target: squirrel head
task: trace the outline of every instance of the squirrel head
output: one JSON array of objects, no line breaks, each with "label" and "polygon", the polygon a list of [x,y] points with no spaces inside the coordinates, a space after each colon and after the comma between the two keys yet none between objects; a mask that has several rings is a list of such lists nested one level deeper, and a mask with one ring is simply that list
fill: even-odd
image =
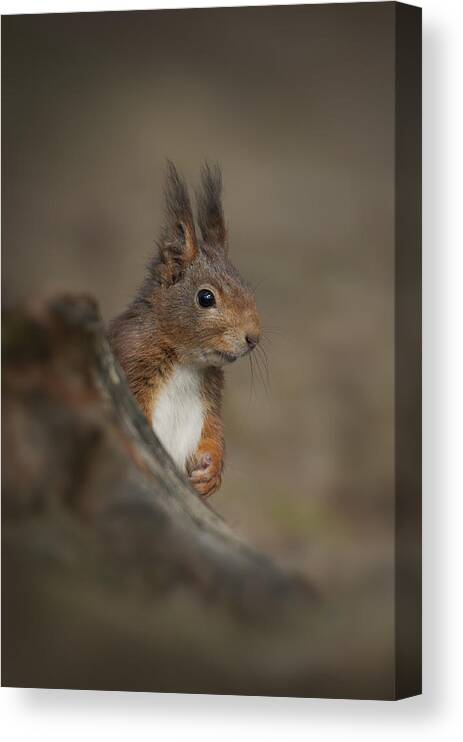
[{"label": "squirrel head", "polygon": [[169,162],[165,190],[165,221],[159,245],[159,253],[149,264],[149,276],[144,288],[144,299],[152,306],[158,325],[167,344],[173,348],[180,361],[205,366],[223,366],[252,351],[260,340],[260,323],[253,290],[245,282],[228,258],[228,243],[222,205],[222,182],[220,168],[206,165],[202,169],[200,189],[197,193],[199,238],[197,234],[192,209],[186,185],[173,164]]}]

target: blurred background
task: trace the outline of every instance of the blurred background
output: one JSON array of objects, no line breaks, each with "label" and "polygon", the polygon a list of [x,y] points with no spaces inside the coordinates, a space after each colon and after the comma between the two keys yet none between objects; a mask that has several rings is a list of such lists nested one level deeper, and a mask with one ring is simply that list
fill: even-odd
[{"label": "blurred background", "polygon": [[219,162],[223,170],[231,255],[244,276],[255,284],[266,333],[269,381],[265,386],[244,361],[229,369],[225,401],[227,460],[224,485],[211,504],[238,532],[282,563],[309,575],[325,594],[339,596],[357,622],[366,606],[365,633],[374,636],[374,653],[386,672],[392,672],[393,622],[394,485],[393,481],[394,343],[394,104],[393,4],[371,4],[31,16],[3,18],[3,302],[10,305],[52,292],[89,292],[98,299],[105,321],[124,308],[136,290],[160,229],[165,159],[172,158],[194,188],[202,161]]}]

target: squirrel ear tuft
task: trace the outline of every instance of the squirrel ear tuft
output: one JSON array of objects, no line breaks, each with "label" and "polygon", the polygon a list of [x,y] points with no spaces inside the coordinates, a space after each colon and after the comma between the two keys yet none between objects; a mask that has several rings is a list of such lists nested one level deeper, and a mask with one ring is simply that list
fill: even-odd
[{"label": "squirrel ear tuft", "polygon": [[212,169],[207,163],[202,167],[201,178],[201,187],[197,194],[198,210],[198,222],[204,241],[210,244],[216,244],[226,249],[227,233],[223,214],[222,199],[222,177],[219,165],[215,165]]},{"label": "squirrel ear tuft", "polygon": [[174,283],[179,277],[188,264],[192,262],[198,253],[198,247],[192,210],[187,188],[184,180],[179,175],[177,170],[172,162],[168,160],[167,167],[167,174],[165,188],[165,221],[159,245],[159,251],[161,263],[161,270],[164,280],[169,283]]}]

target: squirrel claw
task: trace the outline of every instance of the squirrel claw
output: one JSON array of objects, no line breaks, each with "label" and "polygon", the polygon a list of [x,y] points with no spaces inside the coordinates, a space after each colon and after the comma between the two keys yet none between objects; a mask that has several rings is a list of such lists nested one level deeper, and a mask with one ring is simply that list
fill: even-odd
[{"label": "squirrel claw", "polygon": [[221,481],[221,471],[222,469],[221,462],[214,461],[213,457],[209,454],[203,454],[195,466],[190,472],[189,477],[189,481],[201,497],[207,497],[211,495],[220,487]]}]

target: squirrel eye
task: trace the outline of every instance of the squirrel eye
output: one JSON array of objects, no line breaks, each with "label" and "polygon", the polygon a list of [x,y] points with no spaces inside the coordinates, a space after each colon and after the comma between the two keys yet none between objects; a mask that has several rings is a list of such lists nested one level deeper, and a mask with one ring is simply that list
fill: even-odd
[{"label": "squirrel eye", "polygon": [[215,305],[216,302],[214,294],[210,290],[206,289],[203,289],[198,292],[197,297],[198,304],[203,308],[209,308]]}]

